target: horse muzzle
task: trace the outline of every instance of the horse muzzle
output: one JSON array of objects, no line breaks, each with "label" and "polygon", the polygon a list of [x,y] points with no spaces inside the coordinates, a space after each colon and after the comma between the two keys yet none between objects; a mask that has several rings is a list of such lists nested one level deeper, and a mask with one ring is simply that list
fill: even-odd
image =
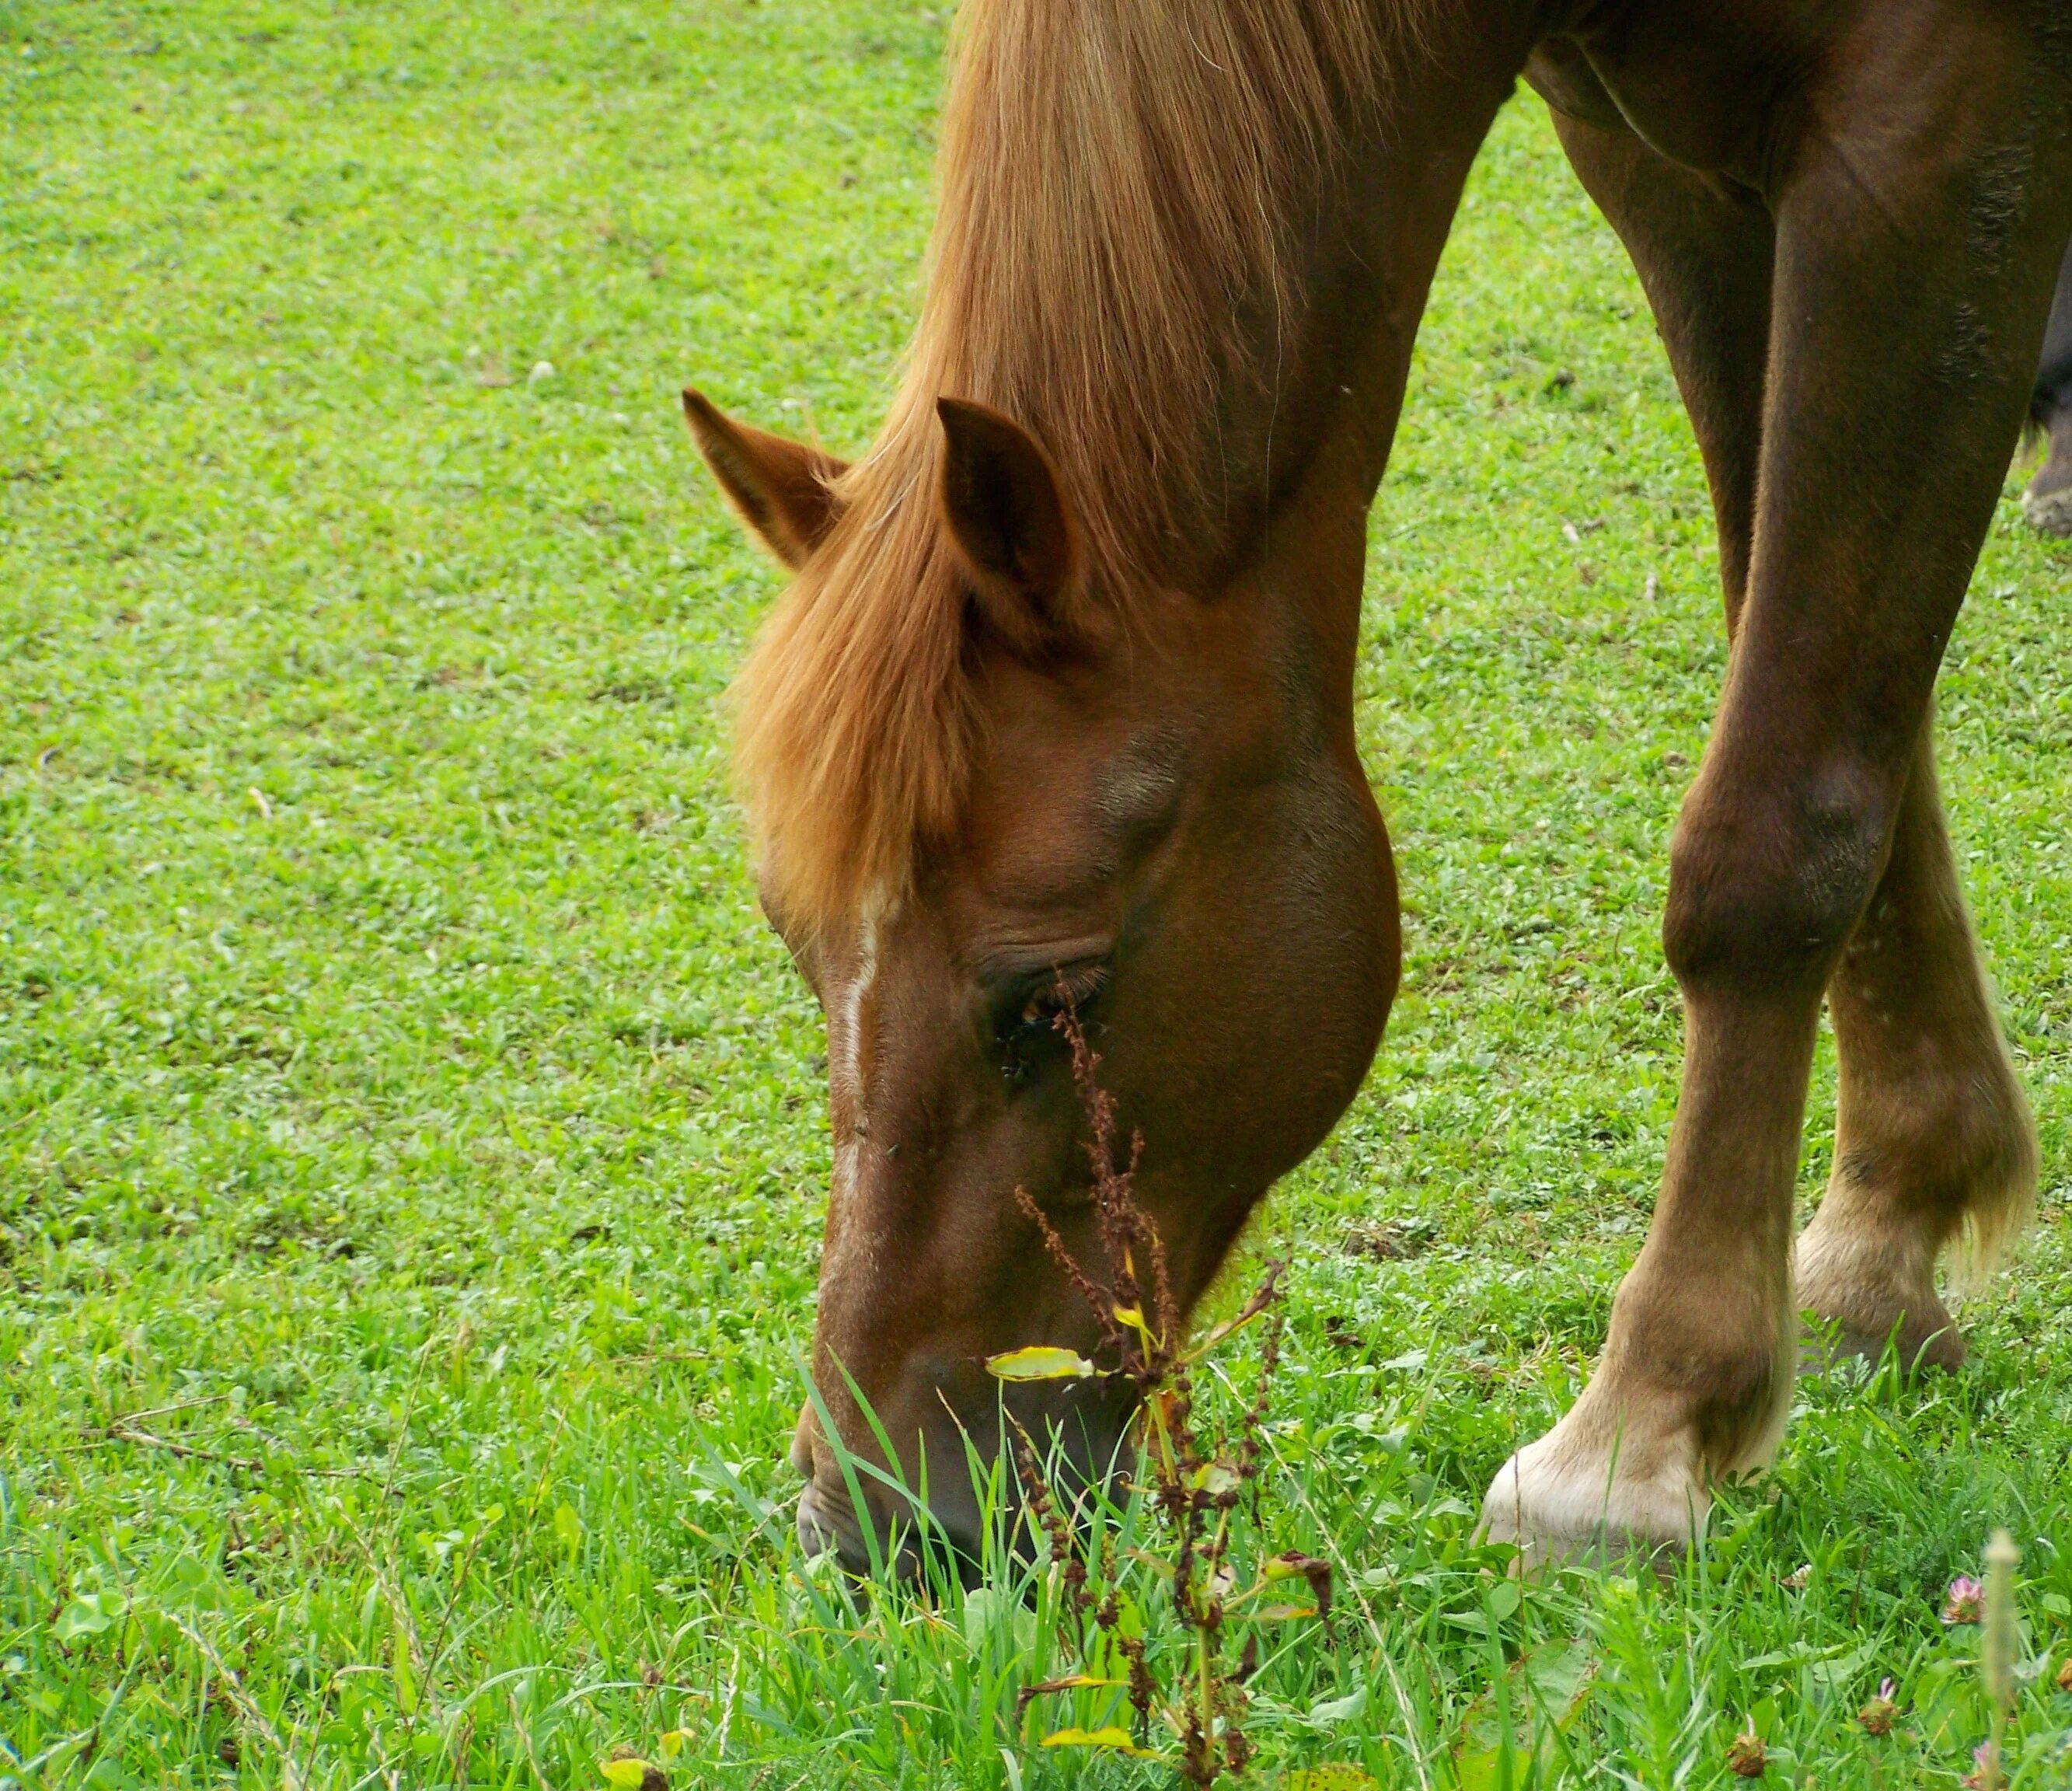
[{"label": "horse muzzle", "polygon": [[[1001,1508],[989,1514],[970,1479],[968,1445],[976,1445],[980,1464],[998,1459],[998,1427],[989,1420],[982,1442],[975,1427],[959,1427],[941,1450],[931,1450],[925,1508],[919,1493],[888,1487],[860,1458],[849,1464],[854,1488],[823,1439],[811,1405],[802,1410],[788,1455],[805,1480],[795,1523],[801,1548],[811,1556],[834,1552],[846,1571],[861,1575],[873,1571],[873,1561],[902,1578],[919,1573],[925,1555],[948,1556],[966,1584],[976,1583],[986,1554],[987,1530],[995,1528],[1010,1553],[1042,1546],[1018,1521],[1026,1501],[1022,1461],[1001,1461],[996,1479]],[[1031,1388],[1027,1411],[1009,1413],[1034,1444],[1055,1507],[1063,1510],[1084,1509],[1084,1494],[1093,1484],[1109,1485],[1122,1466],[1133,1402],[1112,1397],[1063,1401]]]}]

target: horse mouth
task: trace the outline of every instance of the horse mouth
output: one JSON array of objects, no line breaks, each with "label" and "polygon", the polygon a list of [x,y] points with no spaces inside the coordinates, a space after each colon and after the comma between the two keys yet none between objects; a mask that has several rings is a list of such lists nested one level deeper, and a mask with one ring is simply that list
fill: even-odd
[{"label": "horse mouth", "polygon": [[[996,1480],[1002,1508],[989,1514],[961,1474],[923,1507],[916,1495],[891,1493],[860,1475],[854,1491],[841,1472],[817,1461],[803,1425],[790,1454],[805,1480],[794,1523],[798,1542],[808,1557],[834,1554],[844,1571],[861,1577],[881,1571],[902,1579],[919,1577],[928,1566],[952,1567],[968,1589],[979,1583],[989,1552],[1018,1558],[1046,1546],[1026,1522],[1028,1463],[1022,1449],[1011,1450]],[[1030,1427],[1051,1445],[1036,1447],[1048,1501],[1054,1508],[1085,1516],[1089,1492],[1112,1488],[1127,1476],[1128,1408],[1098,1399],[1062,1402]],[[989,1533],[1000,1546],[989,1551]]]},{"label": "horse mouth", "polygon": [[869,1571],[871,1553],[846,1487],[836,1487],[831,1493],[817,1479],[809,1479],[800,1498],[795,1526],[800,1547],[811,1558],[833,1552],[845,1568],[855,1574]]},{"label": "horse mouth", "polygon": [[[874,1508],[866,1519],[860,1516],[847,1485],[839,1481],[829,1484],[816,1477],[809,1480],[801,1494],[794,1525],[801,1550],[810,1558],[833,1554],[845,1573],[862,1579],[882,1572],[901,1582],[921,1579],[929,1565],[950,1567],[968,1591],[983,1579],[983,1549],[976,1529],[948,1521],[935,1513],[886,1523]],[[919,1534],[924,1524],[930,1540],[924,1545]]]}]

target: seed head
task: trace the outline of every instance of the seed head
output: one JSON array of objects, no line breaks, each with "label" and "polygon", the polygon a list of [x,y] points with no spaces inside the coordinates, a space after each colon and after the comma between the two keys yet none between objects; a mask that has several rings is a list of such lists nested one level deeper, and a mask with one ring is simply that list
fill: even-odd
[{"label": "seed head", "polygon": [[1735,1737],[1727,1752],[1725,1764],[1733,1774],[1745,1778],[1756,1778],[1762,1777],[1766,1768],[1766,1752],[1764,1740],[1751,1726]]},{"label": "seed head", "polygon": [[2013,1672],[2018,1643],[2013,1572],[2020,1558],[2018,1549],[2005,1530],[1995,1530],[1985,1552],[1986,1578],[1982,1616],[1981,1667],[1988,1695],[1994,1710],[2003,1716],[2012,1707],[2014,1694]]}]

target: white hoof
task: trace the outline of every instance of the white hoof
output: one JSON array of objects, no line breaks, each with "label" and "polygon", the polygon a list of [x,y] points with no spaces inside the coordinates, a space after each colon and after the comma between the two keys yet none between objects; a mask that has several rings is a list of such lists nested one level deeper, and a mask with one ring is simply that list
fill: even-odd
[{"label": "white hoof", "polygon": [[1522,1449],[1499,1471],[1486,1498],[1480,1528],[1486,1540],[1517,1546],[1523,1571],[1581,1559],[1614,1560],[1630,1553],[1687,1548],[1701,1527],[1711,1502],[1700,1468],[1696,1441],[1681,1428],[1640,1436],[1602,1423],[1587,1395],[1548,1435]]}]

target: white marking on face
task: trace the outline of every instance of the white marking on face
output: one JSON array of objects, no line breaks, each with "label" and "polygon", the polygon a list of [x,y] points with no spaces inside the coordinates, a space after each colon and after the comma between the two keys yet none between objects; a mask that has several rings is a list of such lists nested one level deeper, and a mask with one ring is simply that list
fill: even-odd
[{"label": "white marking on face", "polygon": [[832,1008],[830,1027],[830,1119],[834,1133],[835,1157],[832,1200],[837,1206],[853,1184],[857,1149],[867,1130],[864,1078],[865,1036],[873,1019],[869,1005],[877,978],[881,914],[877,904],[868,904],[860,921],[854,970]]}]

